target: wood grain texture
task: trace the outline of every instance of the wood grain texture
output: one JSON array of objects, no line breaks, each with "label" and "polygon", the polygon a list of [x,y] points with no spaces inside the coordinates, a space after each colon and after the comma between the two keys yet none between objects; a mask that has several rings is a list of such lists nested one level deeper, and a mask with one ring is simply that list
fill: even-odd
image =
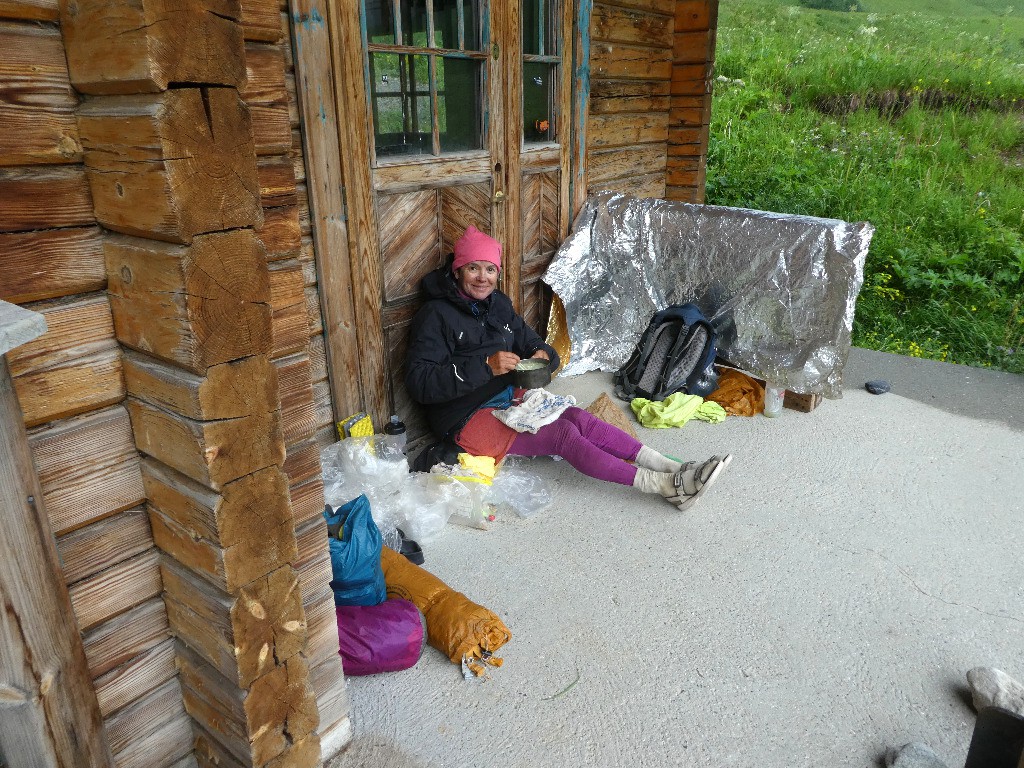
[{"label": "wood grain texture", "polygon": [[244,38],[248,40],[268,42],[278,42],[282,39],[283,33],[282,18],[277,0],[241,0],[241,21]]},{"label": "wood grain texture", "polygon": [[641,198],[663,198],[665,194],[666,184],[665,174],[654,174],[643,176],[638,176],[622,179],[616,179],[601,183],[592,183],[590,187],[591,191],[615,191]]},{"label": "wood grain texture", "polygon": [[179,246],[155,241],[111,236],[105,244],[109,291],[117,337],[122,344],[173,363],[202,376],[210,366],[244,357],[268,353],[271,344],[269,275],[252,230],[243,229],[197,237],[190,246]]},{"label": "wood grain texture", "polygon": [[59,10],[57,0],[0,0],[0,18],[30,21],[56,21],[59,17]]},{"label": "wood grain texture", "polygon": [[713,61],[714,40],[715,36],[712,30],[684,32],[675,32],[672,55],[672,60],[677,63],[701,63]]},{"label": "wood grain texture", "polygon": [[[319,474],[294,484],[289,487],[289,494],[291,501],[293,518],[296,524],[320,517],[324,511],[325,501],[323,479]],[[332,423],[331,428],[332,434],[336,434]],[[315,444],[319,450],[319,442]]]},{"label": "wood grain texture", "polygon": [[249,110],[233,88],[177,88],[160,94],[90,99],[78,112],[78,122],[85,153],[85,162],[97,218],[105,227],[119,232],[187,244],[198,234],[261,224],[263,218]]},{"label": "wood grain texture", "polygon": [[275,569],[292,561],[295,556],[295,539],[291,518],[275,526],[261,528],[258,536],[250,535],[225,548],[220,542],[196,536],[195,532],[153,508],[150,513],[154,539],[160,550],[225,592],[234,592]]},{"label": "wood grain texture", "polygon": [[0,166],[33,164],[75,163],[81,161],[81,149],[75,115],[79,100],[71,87],[60,32],[52,26],[10,23],[0,20],[0,126]]},{"label": "wood grain texture", "polygon": [[302,246],[302,238],[297,205],[263,209],[264,220],[262,225],[256,228],[256,238],[262,245],[268,261],[273,261],[298,257]]},{"label": "wood grain texture", "polygon": [[244,764],[265,765],[288,750],[291,742],[298,742],[315,730],[318,720],[308,667],[301,655],[296,655],[255,680],[248,689],[241,689],[219,674],[209,663],[186,647],[181,647],[179,661],[186,709],[201,727]]},{"label": "wood grain texture", "polygon": [[667,153],[665,144],[658,143],[644,146],[627,147],[605,150],[591,150],[588,154],[588,172],[593,183],[601,183],[614,179],[632,176],[665,172],[667,161]]},{"label": "wood grain texture", "polygon": [[419,282],[425,274],[440,265],[442,258],[438,223],[439,209],[438,193],[434,189],[402,194],[377,195],[377,218],[380,229],[380,245],[384,283],[384,298],[387,303],[413,298],[419,290]]},{"label": "wood grain texture", "polygon": [[0,168],[0,209],[5,213],[0,220],[0,232],[14,232],[61,227],[70,227],[94,224],[96,220],[87,179],[83,166],[67,166],[23,167]]},{"label": "wood grain texture", "polygon": [[123,708],[104,721],[105,732],[115,755],[115,765],[119,768],[165,768],[182,759],[192,748],[191,728],[187,714],[184,709],[182,693],[178,678],[174,677],[130,705]]},{"label": "wood grain texture", "polygon": [[26,426],[31,427],[51,421],[75,416],[121,402],[125,395],[120,349],[115,347],[24,374],[14,380]]},{"label": "wood grain texture", "polygon": [[125,355],[125,374],[128,392],[135,397],[156,406],[195,420],[204,421],[244,417],[253,414],[270,412],[277,409],[277,383],[276,370],[264,356],[249,357],[209,367],[203,377],[156,359],[127,349]]},{"label": "wood grain texture", "polygon": [[442,156],[428,163],[422,163],[380,166],[374,170],[374,188],[378,194],[384,193],[388,194],[471,184],[490,183],[493,175],[490,161],[488,157],[461,158],[446,158]]},{"label": "wood grain texture", "polygon": [[160,556],[156,550],[149,550],[112,566],[69,587],[70,597],[80,629],[86,631],[161,593]]},{"label": "wood grain texture", "polygon": [[352,267],[342,189],[346,182],[342,172],[341,153],[338,136],[343,131],[337,107],[329,29],[325,21],[327,9],[319,0],[291,0],[289,6],[294,47],[295,80],[303,126],[306,168],[301,155],[295,158],[296,163],[303,166],[301,176],[306,179],[313,227],[313,239],[320,277],[319,290],[322,294],[324,319],[310,325],[311,334],[326,326],[331,388],[335,405],[341,417],[361,410],[359,355]]},{"label": "wood grain texture", "polygon": [[94,683],[102,715],[106,717],[143,696],[174,677],[178,673],[175,666],[174,639],[168,638],[156,646],[96,679]]},{"label": "wood grain texture", "polygon": [[491,233],[491,184],[488,182],[441,189],[442,253],[446,255],[454,251],[454,245],[469,225],[473,225],[485,233]]},{"label": "wood grain texture", "polygon": [[287,455],[283,470],[287,476],[289,484],[293,485],[320,475],[321,471],[320,450],[310,439],[302,442],[289,445],[287,449]]},{"label": "wood grain texture", "polygon": [[293,164],[286,155],[273,155],[258,158],[257,168],[261,197],[261,203],[265,210],[266,217],[266,209],[284,206],[295,206],[298,202]]},{"label": "wood grain texture", "polygon": [[672,51],[668,49],[654,49],[615,43],[600,42],[594,41],[591,50],[591,78],[635,79],[640,80],[669,80],[671,76],[672,60]]},{"label": "wood grain texture", "polygon": [[675,29],[673,17],[596,3],[593,10],[591,32],[592,40],[632,44],[660,48],[671,48]]},{"label": "wood grain texture", "polygon": [[645,143],[667,142],[670,116],[662,113],[644,114],[627,114],[591,115],[588,135],[591,148],[632,146]]},{"label": "wood grain texture", "polygon": [[246,81],[240,95],[251,111],[253,134],[257,155],[286,155],[291,149],[292,139],[283,55],[280,46],[255,43],[249,43],[245,45]]},{"label": "wood grain texture", "polygon": [[15,304],[105,289],[107,283],[102,244],[101,230],[97,227],[75,228],[0,234],[0,298]]},{"label": "wood grain texture", "polygon": [[670,15],[674,13],[676,4],[676,0],[605,0],[605,4],[642,11]]},{"label": "wood grain texture", "polygon": [[279,411],[208,422],[193,420],[130,397],[127,402],[138,449],[216,491],[234,480],[269,466],[280,465],[284,460]]},{"label": "wood grain texture", "polygon": [[32,309],[43,314],[47,322],[47,333],[9,353],[8,358],[26,425],[32,426],[59,418],[64,418],[120,402],[124,396],[120,351],[114,336],[109,304],[105,295],[93,294],[85,296],[33,304]]},{"label": "wood grain texture", "polygon": [[304,351],[308,348],[310,331],[309,326],[309,318],[306,310],[303,268],[297,259],[274,262],[269,265],[272,345],[270,355],[275,360],[290,354]]},{"label": "wood grain texture", "polygon": [[301,651],[306,644],[306,626],[296,572],[291,567],[283,567],[243,588],[236,597],[217,589],[168,558],[163,564],[165,598],[170,624],[178,637],[237,686],[247,688],[256,680]]},{"label": "wood grain texture", "polygon": [[279,393],[282,428],[285,444],[290,445],[309,439],[315,430],[315,410],[313,396],[310,361],[307,354],[301,353],[288,356],[275,361],[274,364],[278,371]]},{"label": "wood grain texture", "polygon": [[115,755],[115,768],[189,768],[192,763],[188,757],[194,748],[194,741],[191,719],[185,714],[146,724],[138,734],[137,739]]},{"label": "wood grain texture", "polygon": [[[373,160],[370,136],[369,115],[362,58],[349,53],[360,50],[362,35],[357,4],[341,4],[332,18],[335,99],[338,106],[348,110],[347,130],[341,132],[341,146],[344,159],[342,170],[348,207],[349,251],[353,297],[359,350],[383,350],[384,334],[380,311],[382,287],[381,265],[373,203],[370,164]],[[386,399],[386,373],[383,355],[362,354],[357,358],[362,408],[380,425],[389,415]]]},{"label": "wood grain texture", "polygon": [[171,636],[166,611],[162,599],[158,597],[146,601],[83,634],[83,643],[91,676],[97,678],[152,648]]},{"label": "wood grain texture", "polygon": [[92,294],[30,304],[26,308],[42,314],[46,320],[47,332],[27,343],[8,352],[7,359],[11,374],[15,377],[41,370],[88,355],[114,348],[116,344],[109,302],[105,294]]},{"label": "wood grain texture", "polygon": [[145,509],[141,508],[128,510],[67,534],[57,539],[57,548],[60,555],[65,581],[71,585],[106,568],[147,551],[154,546],[153,539]]},{"label": "wood grain texture", "polygon": [[91,414],[57,422],[34,429],[28,435],[38,473],[51,527],[57,536],[92,522],[138,505],[145,498],[139,466],[139,458],[133,439],[127,410],[120,404]]},{"label": "wood grain texture", "polygon": [[713,21],[717,19],[717,1],[713,2],[706,0],[677,0],[675,10],[675,17],[674,22],[676,31],[693,30],[705,30],[713,27]]},{"label": "wood grain texture", "polygon": [[165,90],[172,83],[198,83],[240,87],[245,79],[242,28],[238,22],[240,10],[237,0],[114,0],[100,3],[61,2],[61,23],[72,81],[78,91],[90,94],[121,94],[154,93]]},{"label": "wood grain texture", "polygon": [[219,493],[205,487],[167,466],[151,458],[145,458],[141,464],[149,505],[189,532],[195,537],[209,540],[225,550],[254,539],[253,530],[277,528],[291,519],[287,494],[287,480],[282,471],[274,466],[243,477],[226,485]]},{"label": "wood grain texture", "polygon": [[314,664],[339,654],[339,637],[337,625],[337,617],[333,593],[329,586],[317,592],[304,595],[304,606],[307,622],[308,640],[306,650],[307,658]]},{"label": "wood grain texture", "polygon": [[0,625],[0,687],[3,691],[4,709],[0,724],[0,741],[6,754],[39,759],[32,764],[110,766],[112,757],[103,739],[99,709],[95,698],[49,525],[42,487],[36,475],[6,363],[0,356],[0,503],[5,511],[4,525],[0,526],[0,600],[5,610]]}]

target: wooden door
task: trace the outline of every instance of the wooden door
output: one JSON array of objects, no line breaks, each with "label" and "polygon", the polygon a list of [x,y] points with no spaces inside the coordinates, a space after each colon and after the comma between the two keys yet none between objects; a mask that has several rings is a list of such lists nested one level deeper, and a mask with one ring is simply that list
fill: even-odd
[{"label": "wooden door", "polygon": [[373,237],[380,284],[379,327],[383,341],[381,407],[405,420],[412,440],[427,431],[403,384],[408,327],[419,305],[419,279],[443,262],[470,223],[504,244],[502,288],[543,335],[547,298],[539,278],[568,227],[569,87],[571,72],[562,29],[571,29],[571,0],[524,0],[497,2],[482,0],[361,0],[366,115],[369,134],[371,219],[363,236]]}]

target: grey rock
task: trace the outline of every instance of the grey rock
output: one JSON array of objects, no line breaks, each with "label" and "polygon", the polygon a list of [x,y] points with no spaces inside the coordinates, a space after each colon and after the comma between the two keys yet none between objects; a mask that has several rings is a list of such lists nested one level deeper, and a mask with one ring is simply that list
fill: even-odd
[{"label": "grey rock", "polygon": [[890,749],[885,756],[885,764],[887,768],[950,768],[941,758],[925,744],[918,742],[911,742],[898,749]]},{"label": "grey rock", "polygon": [[891,388],[889,382],[885,380],[873,380],[865,383],[865,388],[869,393],[877,395],[883,394],[889,392]]},{"label": "grey rock", "polygon": [[990,667],[977,667],[967,671],[967,679],[972,695],[974,707],[979,711],[986,707],[997,706],[1024,717],[1024,685],[1000,670]]}]

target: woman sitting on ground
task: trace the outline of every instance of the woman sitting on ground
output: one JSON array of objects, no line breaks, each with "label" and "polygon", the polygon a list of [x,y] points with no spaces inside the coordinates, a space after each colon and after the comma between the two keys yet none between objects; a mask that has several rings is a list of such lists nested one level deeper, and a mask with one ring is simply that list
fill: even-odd
[{"label": "woman sitting on ground", "polygon": [[576,469],[592,477],[634,487],[646,493],[658,493],[682,511],[694,503],[732,460],[730,455],[698,462],[679,463],[644,445],[626,433],[579,408],[569,407],[554,421],[534,433],[517,432],[492,415],[494,410],[508,408],[522,391],[512,389],[513,369],[525,357],[546,360],[553,371],[559,364],[559,356],[514,310],[509,297],[496,288],[501,266],[501,244],[471,225],[457,243],[446,264],[423,277],[421,288],[426,301],[413,320],[408,347],[406,385],[413,399],[423,405],[430,427],[438,439],[452,441],[464,452],[501,461],[506,455],[562,457]]}]

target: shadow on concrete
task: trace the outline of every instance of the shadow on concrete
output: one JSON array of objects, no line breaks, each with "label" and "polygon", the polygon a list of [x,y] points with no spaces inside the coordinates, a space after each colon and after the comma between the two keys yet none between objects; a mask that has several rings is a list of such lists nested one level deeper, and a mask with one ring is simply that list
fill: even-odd
[{"label": "shadow on concrete", "polygon": [[328,768],[366,768],[371,765],[375,768],[430,768],[430,764],[419,761],[387,741],[385,737],[372,734],[355,736],[343,750],[329,762]]},{"label": "shadow on concrete", "polygon": [[884,379],[890,383],[892,394],[935,407],[952,414],[983,420],[1001,422],[1016,431],[1024,432],[1024,376],[986,369],[951,364],[862,349],[853,348],[843,372],[844,390],[862,390],[866,381]]}]

